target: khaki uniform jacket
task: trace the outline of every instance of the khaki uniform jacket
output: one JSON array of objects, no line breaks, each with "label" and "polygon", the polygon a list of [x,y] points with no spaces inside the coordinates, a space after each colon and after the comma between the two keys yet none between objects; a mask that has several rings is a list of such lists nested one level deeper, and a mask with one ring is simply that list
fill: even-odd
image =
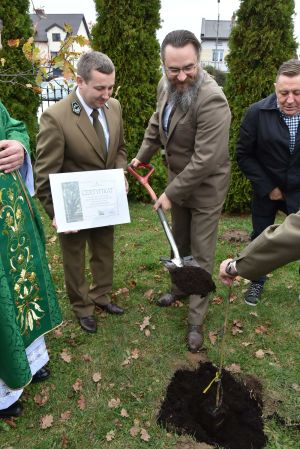
[{"label": "khaki uniform jacket", "polygon": [[70,95],[49,108],[42,114],[40,122],[40,131],[37,138],[37,158],[35,166],[37,195],[51,219],[54,215],[49,179],[49,174],[56,173],[121,168],[126,168],[127,164],[123,133],[123,126],[120,103],[116,100],[111,98],[103,108],[106,118],[110,137],[107,160],[105,158],[104,142],[100,143],[92,124],[76,95],[74,90]]},{"label": "khaki uniform jacket", "polygon": [[300,211],[296,214],[290,214],[281,225],[273,225],[269,227],[261,234],[249,245],[242,252],[237,259],[237,268],[238,274],[250,280],[254,280],[290,262],[300,259]]},{"label": "khaki uniform jacket", "polygon": [[151,118],[140,149],[136,157],[142,162],[148,162],[156,151],[162,146],[165,148],[166,158],[168,166],[168,185],[165,192],[169,199],[181,206],[194,208],[221,204],[224,200],[228,189],[230,168],[228,145],[230,121],[230,110],[226,99],[221,89],[213,79],[205,71],[201,70],[202,80],[197,99],[191,106],[186,113],[179,107],[177,107],[171,120],[168,135],[166,137],[162,124],[163,112],[168,99],[167,92],[164,87],[164,79],[158,84],[157,109]]}]

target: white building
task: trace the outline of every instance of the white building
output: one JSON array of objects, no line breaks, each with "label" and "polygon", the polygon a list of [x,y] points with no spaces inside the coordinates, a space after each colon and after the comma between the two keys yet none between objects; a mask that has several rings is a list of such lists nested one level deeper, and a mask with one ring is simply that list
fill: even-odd
[{"label": "white building", "polygon": [[228,70],[225,61],[225,56],[229,53],[228,44],[229,36],[234,22],[234,18],[231,20],[207,20],[203,17],[201,28],[201,44],[202,48],[201,59],[201,65],[204,67],[209,65],[214,67],[216,69],[227,72]]},{"label": "white building", "polygon": [[[42,58],[49,60],[57,54],[63,42],[67,36],[67,33],[65,29],[65,24],[69,25],[72,30],[72,35],[81,35],[88,39],[90,38],[89,30],[85,18],[83,14],[45,14],[44,10],[36,10],[36,14],[30,14],[31,19],[35,30],[34,40],[36,45],[39,49]],[[81,53],[88,50],[91,47],[87,46],[82,47],[76,43],[72,46],[72,51]],[[54,76],[60,75],[60,71],[54,69]]]}]

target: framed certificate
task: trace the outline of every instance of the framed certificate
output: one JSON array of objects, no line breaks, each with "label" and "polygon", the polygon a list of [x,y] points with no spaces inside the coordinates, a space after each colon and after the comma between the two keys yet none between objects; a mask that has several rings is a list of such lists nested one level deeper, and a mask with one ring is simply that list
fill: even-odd
[{"label": "framed certificate", "polygon": [[54,209],[58,232],[73,231],[83,229],[113,225],[130,222],[130,218],[123,169],[113,169],[109,170],[103,170],[50,174],[49,176]]}]

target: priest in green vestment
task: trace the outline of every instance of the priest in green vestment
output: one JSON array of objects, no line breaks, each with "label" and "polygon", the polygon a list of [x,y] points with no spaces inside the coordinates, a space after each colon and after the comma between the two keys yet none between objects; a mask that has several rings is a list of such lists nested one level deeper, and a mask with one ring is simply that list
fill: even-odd
[{"label": "priest in green vestment", "polygon": [[35,203],[30,196],[33,192],[33,179],[29,151],[29,138],[24,124],[12,118],[0,101],[0,250],[0,413],[0,418],[20,415],[22,406],[18,400],[25,386],[32,382],[43,380],[48,377],[49,373],[45,366],[49,359],[43,336],[59,325],[62,320],[45,253],[43,227]]}]

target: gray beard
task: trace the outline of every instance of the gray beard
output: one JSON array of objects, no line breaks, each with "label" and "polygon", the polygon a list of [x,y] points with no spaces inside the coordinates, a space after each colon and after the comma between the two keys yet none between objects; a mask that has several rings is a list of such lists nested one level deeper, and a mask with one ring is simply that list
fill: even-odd
[{"label": "gray beard", "polygon": [[186,113],[192,104],[196,101],[199,88],[202,81],[202,77],[199,73],[196,79],[193,84],[189,86],[183,91],[178,91],[175,86],[174,87],[165,75],[165,79],[164,77],[165,88],[168,94],[168,103],[172,106],[178,106]]}]

